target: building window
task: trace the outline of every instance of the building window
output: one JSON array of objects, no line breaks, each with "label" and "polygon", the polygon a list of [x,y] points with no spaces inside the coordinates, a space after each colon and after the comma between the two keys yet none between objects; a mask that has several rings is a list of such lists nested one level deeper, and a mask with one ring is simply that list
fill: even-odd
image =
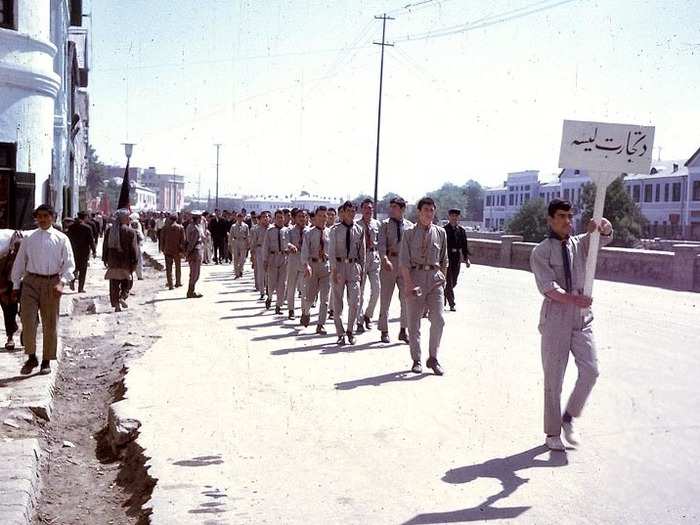
[{"label": "building window", "polygon": [[526,185],[525,187],[525,191],[530,191],[531,187],[530,189],[530,185]]},{"label": "building window", "polygon": [[564,200],[569,200],[569,189],[567,188],[568,189],[564,189]]},{"label": "building window", "polygon": [[681,199],[681,184],[682,183],[678,182],[677,183],[673,183],[672,188],[672,201],[675,202],[679,202]]},{"label": "building window", "polygon": [[640,187],[639,185],[635,185],[633,188],[633,198],[634,202],[639,203],[640,201]]},{"label": "building window", "polygon": [[8,29],[16,29],[14,19],[14,0],[0,0],[0,27]]},{"label": "building window", "polygon": [[668,202],[669,198],[669,186],[670,186],[667,182],[664,186],[664,201],[667,202]]},{"label": "building window", "polygon": [[512,194],[509,194],[509,206],[515,205],[514,204],[514,194],[510,193]]},{"label": "building window", "polygon": [[524,202],[528,202],[529,198],[530,198],[530,196],[526,194],[524,197]]},{"label": "building window", "polygon": [[505,195],[502,195],[501,198],[501,206],[505,206],[506,200],[506,199]]},{"label": "building window", "polygon": [[644,202],[652,202],[653,192],[653,185],[647,183],[644,187]]},{"label": "building window", "polygon": [[655,187],[655,202],[659,202],[660,200],[660,190],[661,186],[660,184],[656,184]]},{"label": "building window", "polygon": [[700,181],[694,181],[693,184],[693,200],[696,201],[700,201]]}]

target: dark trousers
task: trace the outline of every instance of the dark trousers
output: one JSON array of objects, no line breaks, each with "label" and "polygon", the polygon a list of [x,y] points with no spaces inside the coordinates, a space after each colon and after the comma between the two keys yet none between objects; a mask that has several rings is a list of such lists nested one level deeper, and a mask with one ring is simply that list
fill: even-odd
[{"label": "dark trousers", "polygon": [[218,262],[223,261],[226,257],[226,245],[225,238],[212,238],[213,246],[213,257],[214,261],[218,263]]},{"label": "dark trousers", "polygon": [[461,265],[459,258],[454,260],[450,259],[447,271],[445,291],[445,300],[451,307],[456,305],[455,304],[454,288],[457,284]]},{"label": "dark trousers", "polygon": [[173,264],[175,267],[175,282],[177,286],[181,286],[181,262],[182,258],[179,254],[174,256],[165,254],[166,274],[167,286],[172,286],[173,284],[172,276],[173,272]]},{"label": "dark trousers", "polygon": [[89,256],[84,258],[76,258],[75,263],[75,273],[74,271],[75,278],[73,282],[78,281],[78,290],[83,292],[85,283],[88,264]]},{"label": "dark trousers", "polygon": [[0,303],[2,310],[4,319],[4,323],[6,334],[8,338],[12,337],[14,333],[18,330],[17,318],[19,303],[10,303],[8,304]]},{"label": "dark trousers", "polygon": [[118,279],[110,279],[110,302],[112,307],[115,307],[119,305],[119,299],[127,300],[133,281],[129,279],[120,280]]}]

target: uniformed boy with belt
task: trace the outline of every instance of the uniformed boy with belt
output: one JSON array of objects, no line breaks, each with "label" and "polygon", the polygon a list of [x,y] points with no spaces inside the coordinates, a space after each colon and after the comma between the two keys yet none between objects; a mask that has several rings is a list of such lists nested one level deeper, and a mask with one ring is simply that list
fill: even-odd
[{"label": "uniformed boy with belt", "polygon": [[[610,222],[603,218],[599,227],[594,221],[590,221],[586,234],[571,236],[573,220],[572,205],[568,200],[553,199],[548,206],[549,237],[536,246],[531,255],[530,262],[538,289],[544,297],[540,315],[539,330],[541,334],[541,352],[544,375],[544,431],[546,435],[546,445],[552,450],[566,450],[560,436],[562,429],[567,442],[575,447],[579,442],[573,424],[573,418],[580,416],[599,374],[595,343],[593,338],[591,305],[593,299],[583,295],[586,262],[591,233],[597,229],[601,232],[601,248],[611,242],[613,231]],[[563,415],[561,411],[561,391],[570,352],[573,354],[578,371],[577,379]]]},{"label": "uniformed boy with belt", "polygon": [[270,226],[269,221],[270,217],[268,211],[263,211],[257,218],[257,223],[251,228],[250,239],[250,245],[251,257],[254,271],[255,287],[260,294],[260,300],[264,299],[266,291],[265,280],[265,272],[263,260],[263,244],[265,233]]},{"label": "uniformed boy with belt", "polygon": [[302,309],[301,324],[305,327],[309,325],[311,304],[319,297],[319,308],[316,334],[326,335],[325,324],[327,313],[330,289],[330,264],[328,256],[328,252],[330,241],[329,230],[326,226],[326,206],[319,206],[316,210],[314,216],[314,226],[304,232],[304,240],[301,251],[301,259],[305,269],[305,288],[302,301]]},{"label": "uniformed boy with belt", "polygon": [[236,220],[230,229],[229,236],[230,250],[233,256],[234,271],[235,279],[242,278],[245,261],[247,256],[249,236],[249,227],[244,221],[244,214],[240,212],[236,214]]},{"label": "uniformed boy with belt", "polygon": [[390,217],[381,222],[378,238],[378,249],[382,262],[380,273],[380,311],[378,323],[378,327],[381,332],[381,340],[384,344],[390,342],[388,330],[388,314],[395,288],[398,288],[400,307],[400,327],[398,339],[408,343],[408,336],[406,330],[408,324],[406,306],[406,295],[404,291],[403,281],[399,268],[399,256],[401,243],[405,232],[413,227],[413,223],[404,218],[406,203],[402,197],[395,197],[390,200]]},{"label": "uniformed boy with belt", "polygon": [[303,278],[303,273],[306,265],[302,264],[301,251],[303,246],[308,217],[306,210],[302,209],[295,209],[293,215],[293,227],[288,228],[288,237],[289,241],[288,248],[289,254],[288,259],[286,281],[286,288],[287,304],[289,312],[288,319],[295,319],[295,296],[297,289]]},{"label": "uniformed boy with belt", "polygon": [[[380,222],[373,218],[374,202],[371,198],[367,198],[362,201],[361,206],[362,218],[358,223],[363,229],[363,234],[365,238],[366,254],[366,266],[361,283],[360,294],[359,316],[357,322],[357,332],[361,333],[371,328],[371,322],[380,294],[380,259],[378,251],[378,238]],[[366,308],[363,313],[365,284],[369,281],[370,285],[370,296]]]},{"label": "uniformed boy with belt", "polygon": [[399,262],[406,289],[407,298],[409,347],[413,361],[412,372],[422,373],[421,358],[420,326],[424,311],[427,311],[430,322],[429,357],[425,365],[432,369],[436,375],[443,375],[443,370],[437,359],[438,352],[444,325],[443,313],[445,274],[448,262],[446,235],[444,228],[433,224],[436,208],[433,198],[425,197],[417,202],[418,221],[415,227],[405,232],[401,246]]},{"label": "uniformed boy with belt", "polygon": [[[329,254],[331,266],[331,275],[334,316],[338,345],[345,345],[345,335],[350,345],[355,343],[353,331],[357,317],[360,303],[359,295],[360,291],[360,284],[365,266],[365,240],[363,229],[354,222],[355,206],[349,200],[339,207],[339,214],[341,221],[331,229],[330,238]],[[348,313],[347,332],[344,331],[342,320],[343,297],[347,288]]]},{"label": "uniformed boy with belt", "polygon": [[266,302],[266,308],[270,308],[272,299],[272,293],[276,293],[276,303],[275,314],[281,314],[281,309],[284,303],[285,297],[289,241],[288,230],[284,225],[284,214],[282,210],[276,210],[274,217],[274,225],[265,232],[263,243],[263,263],[267,280],[268,292],[268,296]]}]

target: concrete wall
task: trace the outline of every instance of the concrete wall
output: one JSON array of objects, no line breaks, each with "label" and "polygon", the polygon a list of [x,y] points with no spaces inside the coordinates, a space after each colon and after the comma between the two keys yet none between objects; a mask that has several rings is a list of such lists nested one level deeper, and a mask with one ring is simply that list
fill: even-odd
[{"label": "concrete wall", "polygon": [[[700,246],[691,244],[677,244],[672,247],[672,251],[642,250],[623,248],[603,248],[600,253],[595,277],[600,279],[640,284],[687,291],[700,291]],[[537,243],[522,242],[522,237],[504,235],[499,240],[474,238],[470,234],[469,245],[472,263],[526,270],[530,270],[530,255]]]}]

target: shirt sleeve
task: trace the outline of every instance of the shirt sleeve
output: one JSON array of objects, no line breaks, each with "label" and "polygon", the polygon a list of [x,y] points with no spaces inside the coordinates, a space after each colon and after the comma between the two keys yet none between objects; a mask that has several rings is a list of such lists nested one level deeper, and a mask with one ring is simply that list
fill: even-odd
[{"label": "shirt sleeve", "polygon": [[263,264],[265,264],[268,258],[269,250],[268,243],[269,245],[268,238],[269,238],[268,231],[263,231],[262,254],[262,260]]},{"label": "shirt sleeve", "polygon": [[75,263],[72,249],[69,240],[66,236],[62,236],[62,261],[60,273],[61,275],[61,279],[64,283],[64,284],[72,281],[74,276],[73,273],[75,269]]},{"label": "shirt sleeve", "polygon": [[414,229],[410,229],[412,230],[405,231],[402,240],[400,250],[399,258],[399,262],[400,266],[405,267],[410,269],[410,244],[414,233]]},{"label": "shirt sleeve", "polygon": [[531,254],[530,260],[530,264],[538,289],[543,296],[552,290],[565,291],[557,284],[555,272],[549,263],[548,253],[549,248],[546,243],[541,243],[534,248]]},{"label": "shirt sleeve", "polygon": [[379,224],[378,242],[377,240],[379,254],[380,258],[382,258],[387,255],[387,238],[388,222],[383,222]]},{"label": "shirt sleeve", "polygon": [[447,236],[446,231],[441,227],[438,231],[438,235],[441,240],[440,255],[440,260],[439,264],[443,271],[446,270],[448,263],[447,240]]},{"label": "shirt sleeve", "polygon": [[301,261],[304,265],[309,263],[309,248],[308,246],[310,241],[311,233],[311,229],[303,232],[302,237],[303,235],[303,241],[301,250],[300,255]]},{"label": "shirt sleeve", "polygon": [[329,258],[331,269],[335,270],[337,265],[336,256],[336,237],[338,229],[334,227],[330,229],[329,237],[328,256]]},{"label": "shirt sleeve", "polygon": [[[590,233],[586,233],[581,235],[577,236],[581,245],[584,254],[588,257],[588,253],[590,244]],[[600,234],[599,249],[604,247],[608,245],[613,241],[614,231],[611,230],[610,235],[606,235]]]},{"label": "shirt sleeve", "polygon": [[27,259],[26,252],[26,243],[29,238],[25,238],[21,243],[11,271],[11,279],[13,283],[13,289],[17,291],[20,287],[21,281],[25,271]]}]

